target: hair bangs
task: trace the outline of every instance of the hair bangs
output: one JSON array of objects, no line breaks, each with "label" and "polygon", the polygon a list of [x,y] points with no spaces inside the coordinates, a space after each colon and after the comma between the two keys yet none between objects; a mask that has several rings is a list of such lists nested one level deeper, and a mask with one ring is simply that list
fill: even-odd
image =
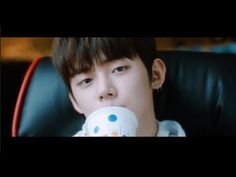
[{"label": "hair bangs", "polygon": [[106,62],[107,62],[123,58],[127,58],[132,59],[136,54],[134,49],[128,40],[124,39],[116,38],[77,38],[77,40],[73,39],[72,38],[70,42],[68,42],[72,44],[68,46],[69,51],[68,53],[72,55],[67,57],[69,58],[69,59],[67,64],[70,75],[72,77],[76,74],[89,70],[93,68],[95,64],[100,65]]}]

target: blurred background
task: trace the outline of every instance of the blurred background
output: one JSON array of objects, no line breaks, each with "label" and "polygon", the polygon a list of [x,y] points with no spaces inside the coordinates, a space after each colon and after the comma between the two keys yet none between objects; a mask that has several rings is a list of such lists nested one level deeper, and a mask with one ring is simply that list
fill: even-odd
[{"label": "blurred background", "polygon": [[[12,122],[13,112],[20,87],[26,71],[32,61],[40,57],[48,56],[52,56],[52,48],[53,38],[34,37],[34,38],[29,37],[25,38],[21,37],[8,37],[6,38],[0,38],[1,44],[1,110],[1,120],[6,122],[2,123],[7,126],[6,128],[7,134],[10,134],[11,126]],[[164,37],[155,38],[157,46],[157,51],[170,50],[177,50],[200,51],[207,52],[230,53],[236,53],[236,38],[223,38],[219,37],[215,38],[209,38],[203,37],[199,38],[181,37],[172,38]]]},{"label": "blurred background", "polygon": [[[51,56],[51,47],[53,42],[53,38],[43,38],[39,37],[35,38],[13,38],[7,37],[9,38],[1,38],[1,59],[4,61],[31,61],[39,57],[46,56]],[[199,38],[195,37],[196,38],[186,37],[177,37],[173,38],[161,37],[156,39],[157,46],[157,50],[187,50],[196,51],[215,52],[236,53],[236,38],[223,38],[219,37],[215,38],[209,38],[203,37]]]}]

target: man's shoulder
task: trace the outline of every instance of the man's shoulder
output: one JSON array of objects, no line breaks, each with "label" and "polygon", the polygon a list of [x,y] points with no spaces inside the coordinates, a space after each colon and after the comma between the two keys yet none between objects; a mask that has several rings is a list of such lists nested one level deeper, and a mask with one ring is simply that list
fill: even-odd
[{"label": "man's shoulder", "polygon": [[159,128],[157,136],[172,137],[185,137],[186,135],[186,134],[183,128],[182,127],[177,121],[173,120],[164,120],[159,122]]}]

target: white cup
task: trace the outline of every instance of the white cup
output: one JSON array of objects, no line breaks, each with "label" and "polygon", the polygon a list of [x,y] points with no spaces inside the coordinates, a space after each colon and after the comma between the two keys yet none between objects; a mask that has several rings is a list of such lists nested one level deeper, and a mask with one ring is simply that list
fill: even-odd
[{"label": "white cup", "polygon": [[86,119],[85,123],[85,127],[87,136],[136,136],[136,131],[138,126],[138,122],[136,117],[134,113],[130,110],[126,108],[117,106],[110,106],[108,107],[104,107],[95,111],[89,115]]}]

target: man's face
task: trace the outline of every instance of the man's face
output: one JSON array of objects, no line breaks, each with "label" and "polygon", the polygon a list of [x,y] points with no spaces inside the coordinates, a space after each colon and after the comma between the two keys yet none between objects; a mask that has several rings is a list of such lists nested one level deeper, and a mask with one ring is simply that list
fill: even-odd
[{"label": "man's face", "polygon": [[120,59],[112,61],[99,65],[95,65],[93,69],[86,72],[81,73],[77,75],[71,79],[71,84],[72,92],[76,101],[76,102],[70,97],[74,107],[78,112],[83,113],[87,117],[89,114],[98,109],[107,106],[120,106],[125,107],[131,110],[136,114],[139,124],[138,130],[137,134],[144,134],[143,131],[148,128],[151,124],[155,125],[155,117],[153,104],[152,85],[148,78],[148,74],[146,69],[140,58],[138,56],[132,60],[125,58]]}]

